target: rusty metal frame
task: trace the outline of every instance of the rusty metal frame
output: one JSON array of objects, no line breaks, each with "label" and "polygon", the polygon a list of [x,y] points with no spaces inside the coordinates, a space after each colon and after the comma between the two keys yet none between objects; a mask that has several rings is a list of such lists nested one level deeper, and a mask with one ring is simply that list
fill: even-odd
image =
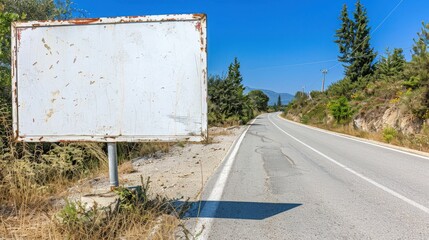
[{"label": "rusty metal frame", "polygon": [[[39,21],[13,22],[11,28],[11,67],[12,89],[13,136],[15,141],[36,142],[140,142],[161,141],[168,142],[181,140],[190,141],[202,141],[208,138],[207,119],[207,83],[207,35],[206,30],[207,22],[207,18],[205,14],[181,14],[177,15],[135,16],[103,18],[96,18],[76,19],[56,21]],[[20,33],[23,29],[45,27],[59,26],[82,25],[111,24],[133,23],[154,22],[166,22],[169,21],[200,21],[197,25],[197,29],[200,33],[201,51],[201,60],[204,64],[201,74],[203,81],[201,85],[202,97],[202,120],[203,124],[201,135],[165,136],[136,136],[132,137],[126,136],[75,136],[69,135],[65,137],[56,135],[30,136],[21,135],[19,131],[18,100],[18,84],[17,54],[20,37]]]},{"label": "rusty metal frame", "polygon": [[153,22],[181,21],[190,21],[201,20],[202,24],[206,24],[206,14],[179,14],[177,15],[164,15],[142,16],[132,16],[120,17],[98,18],[91,18],[75,19],[67,20],[45,21],[37,21],[15,22],[12,24],[14,28],[18,28],[23,27],[23,28],[32,27],[47,27],[58,26],[77,25],[100,24],[107,24],[130,23]]}]

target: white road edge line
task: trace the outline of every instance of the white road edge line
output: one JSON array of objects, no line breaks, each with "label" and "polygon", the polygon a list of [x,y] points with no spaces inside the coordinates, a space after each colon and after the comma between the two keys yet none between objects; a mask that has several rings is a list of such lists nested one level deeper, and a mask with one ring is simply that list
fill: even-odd
[{"label": "white road edge line", "polygon": [[[249,125],[240,136],[236,142],[234,142],[226,155],[226,159],[222,169],[210,194],[206,201],[220,201],[223,194],[226,183],[233,164],[238,151],[243,140],[247,132],[251,126],[257,118],[254,118],[249,124]],[[197,237],[204,240],[208,239],[212,224],[214,218],[201,218],[199,217],[193,233],[198,233],[202,231],[200,236]],[[217,210],[218,204],[207,207],[207,205],[202,208],[200,213],[207,216],[214,216]]]},{"label": "white road edge line", "polygon": [[320,155],[338,166],[358,177],[377,187],[390,194],[396,197],[417,208],[428,214],[429,214],[429,208],[426,207],[400,194],[389,188],[384,186],[369,178],[340,163],[328,156],[308,145],[290,134],[285,131],[272,121],[269,115],[268,116],[268,120],[276,127],[281,131],[296,141],[300,143],[316,153]]},{"label": "white road edge line", "polygon": [[429,160],[429,157],[401,150],[390,147],[385,146],[375,143],[373,143],[363,140],[356,139],[351,137],[345,136],[341,134],[322,129],[316,128],[317,127],[308,126],[285,119],[278,114],[279,115],[277,115],[279,119],[289,123],[304,127],[310,129],[312,129],[317,131],[335,136],[346,139],[366,144],[374,146],[393,151],[412,156],[417,157],[424,159]]}]

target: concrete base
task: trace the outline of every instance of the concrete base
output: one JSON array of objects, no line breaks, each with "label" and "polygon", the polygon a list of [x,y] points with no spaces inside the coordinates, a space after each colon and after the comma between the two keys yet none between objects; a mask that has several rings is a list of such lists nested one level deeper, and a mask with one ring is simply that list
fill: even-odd
[{"label": "concrete base", "polygon": [[110,211],[113,211],[118,207],[119,203],[119,197],[116,193],[107,190],[107,191],[99,193],[89,194],[87,194],[81,197],[81,201],[85,206],[88,210],[92,208],[96,205],[98,208],[103,209],[110,209]]}]

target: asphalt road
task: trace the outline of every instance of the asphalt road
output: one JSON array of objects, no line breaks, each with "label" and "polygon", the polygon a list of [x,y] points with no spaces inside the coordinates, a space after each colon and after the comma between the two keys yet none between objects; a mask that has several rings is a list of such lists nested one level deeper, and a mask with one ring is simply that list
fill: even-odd
[{"label": "asphalt road", "polygon": [[196,231],[199,239],[429,239],[429,158],[358,141],[317,130],[281,119],[277,114],[264,114],[257,118],[221,166],[205,188],[200,211],[190,211],[188,217],[197,221]]}]

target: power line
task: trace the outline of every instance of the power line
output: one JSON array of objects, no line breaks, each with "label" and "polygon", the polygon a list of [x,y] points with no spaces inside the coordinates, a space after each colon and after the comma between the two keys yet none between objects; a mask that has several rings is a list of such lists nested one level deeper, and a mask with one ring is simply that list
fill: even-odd
[{"label": "power line", "polygon": [[[259,70],[276,68],[285,67],[302,66],[307,65],[311,65],[329,62],[333,62],[338,60],[337,59],[333,59],[331,60],[315,61],[311,62],[307,62],[294,64],[282,65],[277,65],[262,67],[257,68],[253,68],[247,69],[248,71]],[[366,54],[368,55],[363,55],[355,57],[353,58],[355,59],[367,57],[373,55],[371,54]],[[329,71],[341,64],[339,61],[338,63],[337,63],[331,67],[326,69],[327,70]],[[409,48],[402,48],[402,50],[408,50],[413,48],[411,47],[407,47]],[[377,58],[381,57],[381,55],[378,55]]]},{"label": "power line", "polygon": [[388,18],[392,15],[394,11],[396,11],[397,8],[401,5],[404,0],[401,0],[389,13],[381,22],[374,30],[373,33],[379,29],[377,28],[380,28]]},{"label": "power line", "polygon": [[[248,69],[249,71],[260,70],[271,69],[275,68],[290,67],[301,66],[318,64],[339,61],[336,59],[331,59],[329,60],[324,60],[308,62],[298,63],[294,64],[278,65],[267,66],[263,67],[259,67]],[[400,0],[396,5],[383,19],[372,32],[373,35],[387,20],[397,9],[405,0]],[[326,69],[329,71],[341,64],[341,62],[337,62],[337,63]],[[353,50],[351,54],[364,43],[364,41],[370,36],[368,35],[358,46],[355,50]],[[371,54],[367,55],[363,55],[358,57],[354,57],[354,59],[366,57],[373,55]]]},{"label": "power line", "polygon": [[337,59],[332,59],[330,60],[314,61],[310,62],[306,62],[293,64],[281,65],[275,65],[262,67],[252,68],[247,70],[258,70],[269,69],[276,68],[287,67],[300,66],[311,65],[323,63],[332,62],[337,61]]},{"label": "power line", "polygon": [[[353,58],[355,59],[367,57],[373,55],[371,54],[366,54],[368,55],[363,55],[356,57]],[[337,63],[331,67],[327,69],[330,70],[336,67],[342,63],[339,62]],[[411,47],[407,47],[409,48],[400,48],[403,50],[408,50],[413,48]],[[377,55],[377,58],[375,59],[382,57],[381,55]]]}]

